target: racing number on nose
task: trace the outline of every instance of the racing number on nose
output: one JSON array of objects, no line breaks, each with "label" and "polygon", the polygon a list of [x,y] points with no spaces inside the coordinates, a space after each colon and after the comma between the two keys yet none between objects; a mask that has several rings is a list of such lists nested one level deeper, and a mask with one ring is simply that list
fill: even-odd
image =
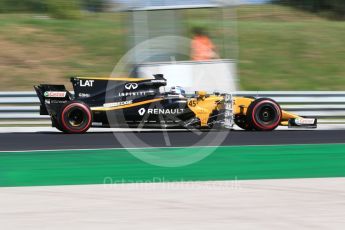
[{"label": "racing number on nose", "polygon": [[197,104],[196,100],[190,100],[189,102],[189,106],[192,107],[196,107]]}]

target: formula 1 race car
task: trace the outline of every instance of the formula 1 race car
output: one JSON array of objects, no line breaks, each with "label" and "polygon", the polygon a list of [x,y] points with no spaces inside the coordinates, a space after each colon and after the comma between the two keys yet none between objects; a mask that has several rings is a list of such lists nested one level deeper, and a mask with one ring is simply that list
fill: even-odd
[{"label": "formula 1 race car", "polygon": [[198,91],[193,95],[187,95],[182,87],[173,87],[167,93],[163,90],[167,84],[166,79],[160,73],[151,78],[95,78],[75,77],[71,78],[75,94],[70,93],[63,85],[48,85],[44,84],[34,87],[41,103],[40,110],[40,115],[50,115],[52,126],[66,133],[84,133],[91,127],[124,127],[180,127],[191,129],[232,128],[235,124],[245,130],[270,131],[280,126],[315,128],[318,120],[311,118],[305,118],[282,110],[277,102],[268,98],[237,97],[230,94],[222,94],[218,93],[208,94],[203,91]]}]

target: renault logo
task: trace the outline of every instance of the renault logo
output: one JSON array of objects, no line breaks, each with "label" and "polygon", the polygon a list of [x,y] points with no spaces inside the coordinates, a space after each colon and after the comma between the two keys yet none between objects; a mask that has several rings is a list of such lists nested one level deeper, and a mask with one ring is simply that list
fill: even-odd
[{"label": "renault logo", "polygon": [[138,88],[138,84],[136,83],[129,83],[125,85],[125,89],[130,90],[134,90]]},{"label": "renault logo", "polygon": [[145,114],[146,110],[145,108],[142,108],[138,110],[139,115],[143,116]]}]

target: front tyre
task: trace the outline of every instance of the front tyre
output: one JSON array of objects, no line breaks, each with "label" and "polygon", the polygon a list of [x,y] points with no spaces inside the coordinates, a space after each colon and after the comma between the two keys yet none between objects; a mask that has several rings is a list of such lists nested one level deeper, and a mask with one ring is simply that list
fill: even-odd
[{"label": "front tyre", "polygon": [[248,108],[247,112],[247,116],[248,122],[255,130],[262,131],[270,131],[276,129],[279,125],[281,121],[282,116],[282,112],[280,107],[278,103],[271,99],[267,98],[261,98],[252,102]]},{"label": "front tyre", "polygon": [[71,101],[62,107],[61,112],[59,116],[59,127],[63,132],[73,134],[79,134],[84,133],[91,127],[92,121],[92,113],[89,107],[89,106],[82,102],[76,101]]}]

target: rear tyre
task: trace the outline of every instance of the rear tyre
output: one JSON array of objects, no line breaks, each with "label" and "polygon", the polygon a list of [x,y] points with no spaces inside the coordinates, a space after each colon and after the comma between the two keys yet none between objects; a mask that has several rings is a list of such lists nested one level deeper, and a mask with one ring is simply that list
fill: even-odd
[{"label": "rear tyre", "polygon": [[250,124],[255,130],[262,131],[270,131],[276,129],[279,125],[281,121],[282,116],[282,112],[280,107],[278,103],[271,99],[267,98],[260,98],[251,103],[249,107],[248,106],[247,114],[248,124]]},{"label": "rear tyre", "polygon": [[62,107],[61,112],[58,117],[58,121],[57,128],[62,130],[63,132],[73,134],[79,134],[84,133],[91,127],[92,121],[92,114],[90,109],[89,106],[82,102],[74,101],[73,101],[66,104]]},{"label": "rear tyre", "polygon": [[51,118],[52,124],[52,126],[59,130],[59,131],[63,131],[59,123],[55,117],[53,117]]}]

